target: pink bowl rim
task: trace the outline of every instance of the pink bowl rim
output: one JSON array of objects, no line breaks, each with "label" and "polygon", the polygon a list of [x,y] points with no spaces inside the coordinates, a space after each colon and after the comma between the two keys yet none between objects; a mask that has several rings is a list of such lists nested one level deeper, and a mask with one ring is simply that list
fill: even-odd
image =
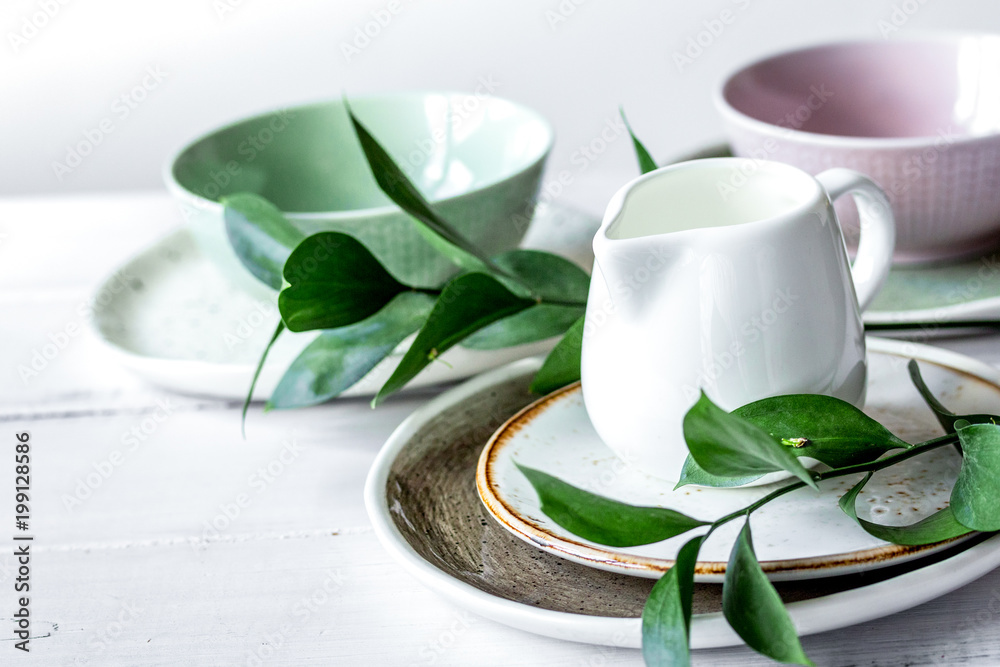
[{"label": "pink bowl rim", "polygon": [[[805,44],[769,53],[728,71],[713,90],[713,103],[726,122],[751,128],[757,132],[778,138],[834,148],[911,149],[930,146],[939,140],[941,135],[931,135],[915,137],[864,137],[815,133],[777,125],[756,119],[736,109],[726,100],[724,92],[727,85],[737,76],[766,61],[790,56],[796,54],[835,47],[878,44],[886,45],[943,42],[956,45],[960,40],[993,38],[1000,41],[1000,33],[982,32],[939,31],[914,34],[888,40],[867,38],[847,39]],[[953,145],[1000,140],[1000,131],[982,134],[954,136],[949,143]]]}]

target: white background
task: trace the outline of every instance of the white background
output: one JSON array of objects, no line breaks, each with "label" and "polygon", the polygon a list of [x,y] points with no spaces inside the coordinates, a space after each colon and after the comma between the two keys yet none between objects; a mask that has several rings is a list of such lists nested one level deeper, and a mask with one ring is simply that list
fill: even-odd
[{"label": "white background", "polygon": [[[257,111],[339,95],[407,89],[472,90],[481,76],[500,82],[496,94],[536,108],[554,122],[559,138],[549,163],[549,176],[568,169],[574,178],[564,200],[599,214],[616,187],[637,173],[626,141],[615,141],[584,170],[576,150],[596,139],[623,103],[637,131],[660,161],[722,135],[709,95],[726,72],[765,53],[807,43],[851,37],[881,38],[893,19],[901,25],[891,36],[902,37],[929,30],[1000,30],[1000,7],[988,0],[844,0],[821,2],[797,0],[734,0],[647,2],[632,0],[488,0],[399,0],[399,11],[349,63],[342,49],[389,0],[358,0],[321,3],[290,0],[88,0],[6,0],[0,22],[0,195],[160,187],[160,168],[172,150],[208,128]],[[111,117],[115,128],[78,168],[58,179],[52,166],[105,117]],[[158,66],[168,75],[125,119],[112,112],[114,101],[140,83],[147,66]],[[701,34],[702,52],[682,69],[674,61],[725,9],[733,18],[718,35]],[[11,43],[47,2],[59,9],[26,43]]]}]

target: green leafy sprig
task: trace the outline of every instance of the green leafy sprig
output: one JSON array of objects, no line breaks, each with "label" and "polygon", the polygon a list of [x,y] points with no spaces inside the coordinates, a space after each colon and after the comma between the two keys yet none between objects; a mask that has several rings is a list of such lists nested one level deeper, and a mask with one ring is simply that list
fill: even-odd
[{"label": "green leafy sprig", "polygon": [[[519,466],[541,500],[541,510],[558,525],[585,539],[609,546],[631,546],[656,542],[707,526],[707,532],[688,541],[679,552],[674,565],[654,586],[643,610],[643,654],[649,667],[689,665],[691,606],[698,549],[712,532],[730,521],[743,520],[744,525],[734,545],[725,572],[722,600],[724,617],[749,647],[782,663],[812,665],[802,648],[787,610],[755,558],[750,524],[752,515],[777,498],[804,487],[816,488],[826,480],[857,474],[866,475],[839,500],[839,507],[866,532],[882,540],[906,546],[928,545],[976,532],[1000,531],[1000,428],[995,415],[973,415],[978,424],[962,418],[947,422],[946,435],[916,444],[907,443],[846,402],[828,396],[792,395],[764,399],[727,414],[703,395],[684,417],[684,434],[690,454],[684,483],[723,487],[745,483],[767,473],[783,471],[799,478],[740,509],[710,522],[661,507],[633,506],[579,489],[541,471]],[[948,506],[915,524],[889,527],[857,517],[855,499],[874,474],[908,459],[960,441],[965,456]],[[908,367],[916,385],[934,413],[952,415],[926,388],[915,360]],[[797,459],[805,455],[831,465],[830,469],[819,473],[805,469]]]},{"label": "green leafy sprig", "polygon": [[[341,232],[321,232],[306,238],[275,206],[254,194],[240,193],[223,198],[226,232],[237,257],[260,282],[280,291],[277,304],[282,319],[259,362],[244,407],[244,420],[260,371],[274,342],[285,332],[323,332],[288,366],[266,408],[295,408],[318,404],[339,395],[374,369],[411,335],[417,336],[373,400],[373,406],[400,389],[451,347],[460,344],[472,349],[489,350],[531,343],[581,329],[589,285],[589,275],[569,260],[547,252],[517,249],[488,257],[441,217],[348,107],[348,113],[375,180],[386,195],[407,213],[421,237],[456,266],[456,275],[434,289],[411,285],[397,279],[386,265],[355,237]],[[579,375],[579,348],[540,375],[539,389],[545,390],[555,382],[573,382]]]},{"label": "green leafy sprig", "polygon": [[[244,423],[257,381],[272,346],[284,332],[323,331],[286,369],[265,409],[287,409],[316,405],[342,394],[388,357],[403,341],[415,333],[418,337],[372,402],[376,404],[404,386],[449,348],[457,344],[473,349],[498,349],[562,336],[541,367],[530,389],[541,395],[579,380],[584,318],[590,276],[565,258],[546,252],[518,249],[491,257],[480,250],[437,213],[368,129],[358,120],[345,99],[348,115],[374,178],[381,190],[409,216],[421,238],[456,266],[457,275],[434,290],[404,284],[358,240],[347,234],[327,231],[307,238],[271,203],[255,194],[239,193],[223,198],[226,232],[233,250],[246,268],[265,285],[280,291],[278,303],[281,320],[259,361],[242,411]],[[643,174],[656,168],[654,160],[632,131],[622,108],[621,115],[631,137]]]}]

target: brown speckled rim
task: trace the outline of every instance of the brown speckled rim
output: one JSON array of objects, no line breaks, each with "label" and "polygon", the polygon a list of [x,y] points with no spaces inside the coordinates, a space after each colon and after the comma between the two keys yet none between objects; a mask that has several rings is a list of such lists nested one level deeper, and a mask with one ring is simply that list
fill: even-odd
[{"label": "brown speckled rim", "polygon": [[[528,405],[505,422],[488,441],[479,459],[476,475],[477,488],[482,501],[491,515],[511,533],[539,548],[579,563],[640,576],[657,577],[674,565],[672,560],[646,557],[629,554],[551,533],[520,513],[501,497],[494,468],[501,452],[518,432],[555,404],[579,393],[582,385],[578,382],[562,388]],[[929,545],[917,546],[887,545],[869,549],[810,558],[761,561],[761,567],[773,581],[782,581],[833,576],[898,564],[939,551],[977,535],[973,533]],[[904,356],[929,363],[1000,390],[997,371],[983,364],[970,365],[967,357],[922,345],[915,345],[912,354]],[[698,561],[695,568],[696,579],[703,582],[722,582],[726,568],[726,561]],[[868,338],[868,351],[902,357],[897,342]],[[948,360],[953,356],[957,363],[949,365]]]}]

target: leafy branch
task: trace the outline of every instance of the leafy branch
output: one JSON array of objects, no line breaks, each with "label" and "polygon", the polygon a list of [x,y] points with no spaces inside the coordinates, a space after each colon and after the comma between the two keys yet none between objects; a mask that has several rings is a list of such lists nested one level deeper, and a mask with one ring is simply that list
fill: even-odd
[{"label": "leafy branch", "polygon": [[548,252],[518,249],[488,257],[445,220],[436,211],[347,106],[350,119],[376,182],[385,194],[406,212],[422,239],[456,266],[456,275],[433,289],[404,283],[395,277],[392,265],[375,256],[360,240],[341,232],[321,232],[306,238],[276,207],[257,195],[241,193],[224,198],[226,232],[237,257],[258,280],[278,291],[278,307],[282,320],[260,360],[244,406],[244,418],[267,354],[285,330],[295,333],[318,330],[323,332],[288,366],[266,408],[297,408],[321,403],[342,393],[374,369],[412,335],[417,334],[395,370],[375,396],[373,406],[401,388],[457,343],[473,349],[496,349],[520,345],[562,335],[584,316],[590,276],[570,261]]},{"label": "leafy branch", "polygon": [[[730,625],[751,648],[780,662],[811,666],[780,597],[765,576],[754,554],[750,517],[777,498],[808,486],[814,488],[828,480],[861,473],[866,476],[840,499],[839,508],[869,534],[892,543],[911,546],[933,544],[978,531],[1000,531],[1000,428],[995,415],[972,415],[947,421],[946,435],[913,445],[905,442],[849,404],[833,397],[806,395],[779,396],[752,403],[728,414],[703,395],[684,417],[684,434],[690,453],[687,483],[724,487],[753,480],[766,473],[784,471],[798,478],[740,509],[710,522],[693,518],[667,508],[631,506],[575,487],[543,472],[519,466],[541,500],[542,511],[561,527],[587,540],[610,546],[631,546],[661,541],[708,525],[707,532],[688,541],[679,552],[673,567],[654,586],[643,612],[643,654],[649,667],[690,664],[690,621],[695,565],[699,548],[716,528],[741,518],[745,524],[733,546],[723,584],[723,613]],[[857,517],[855,499],[875,473],[914,457],[960,441],[964,458],[948,507],[916,523],[902,527],[881,525]],[[927,390],[915,360],[908,366],[914,382],[935,414],[953,415]],[[806,455],[832,465],[821,474],[806,470],[797,459]]]}]

